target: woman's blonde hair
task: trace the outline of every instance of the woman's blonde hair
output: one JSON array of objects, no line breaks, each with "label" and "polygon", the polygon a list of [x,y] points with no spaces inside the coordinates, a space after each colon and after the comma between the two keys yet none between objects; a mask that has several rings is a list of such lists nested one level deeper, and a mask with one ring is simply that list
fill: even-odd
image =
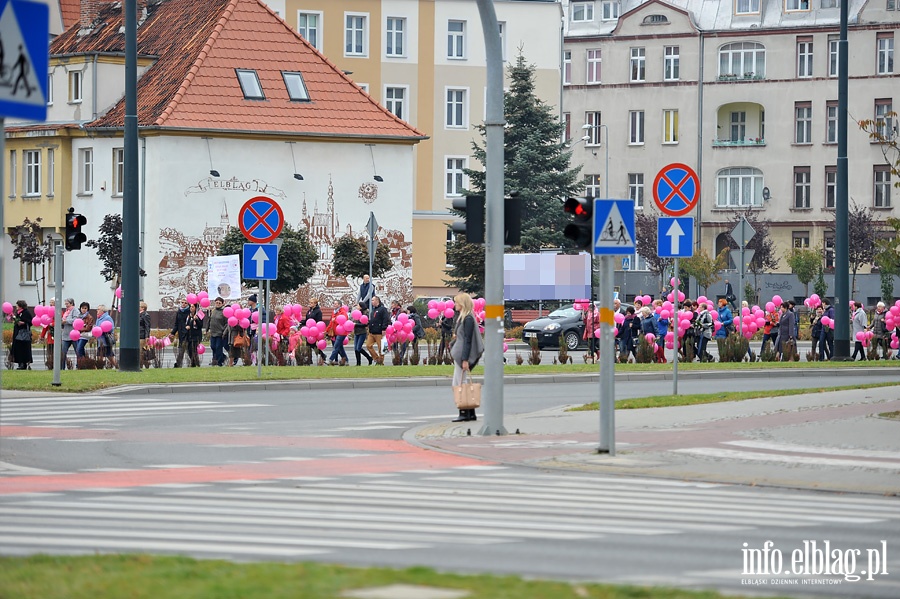
[{"label": "woman's blonde hair", "polygon": [[467,315],[473,315],[474,309],[473,301],[470,295],[464,293],[460,293],[454,297],[454,302],[459,308],[459,315],[458,319],[461,323]]}]

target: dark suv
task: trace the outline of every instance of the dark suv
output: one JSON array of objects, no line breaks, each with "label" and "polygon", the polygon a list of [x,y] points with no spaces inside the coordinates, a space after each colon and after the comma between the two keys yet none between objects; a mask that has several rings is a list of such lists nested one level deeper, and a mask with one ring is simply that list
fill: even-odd
[{"label": "dark suv", "polygon": [[567,349],[571,351],[577,349],[581,343],[584,330],[584,324],[581,311],[570,306],[552,311],[549,315],[526,323],[524,327],[523,337],[526,343],[530,343],[532,338],[537,338],[539,347],[558,347],[560,334],[564,338]]}]

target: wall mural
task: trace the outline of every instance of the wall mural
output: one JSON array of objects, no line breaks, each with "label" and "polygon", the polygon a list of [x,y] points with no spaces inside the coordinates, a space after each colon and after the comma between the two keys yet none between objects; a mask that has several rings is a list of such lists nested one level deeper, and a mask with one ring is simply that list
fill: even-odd
[{"label": "wall mural", "polygon": [[[186,189],[184,195],[217,192],[235,196],[223,199],[218,224],[204,223],[202,230],[185,230],[179,227],[160,228],[159,296],[161,309],[172,309],[184,294],[206,289],[207,258],[218,254],[219,245],[229,229],[236,226],[236,210],[253,195],[265,194],[279,201],[287,223],[296,228],[306,229],[318,255],[314,276],[308,283],[290,294],[273,294],[273,303],[300,303],[307,306],[310,298],[317,297],[325,309],[340,303],[349,304],[355,300],[361,280],[354,277],[338,277],[331,270],[334,243],[345,234],[364,237],[366,224],[378,194],[377,185],[366,183],[357,190],[357,198],[347,201],[336,200],[334,186],[331,177],[324,193],[324,209],[320,213],[318,197],[313,199],[311,210],[305,191],[299,214],[287,204],[286,193],[260,180],[241,181],[234,178],[223,181],[209,177]],[[412,245],[403,231],[379,226],[376,237],[380,243],[389,247],[393,268],[375,281],[378,294],[388,302],[396,299],[405,304],[412,302]],[[229,202],[235,215],[235,223],[231,219],[228,210]],[[359,200],[365,201],[366,210],[358,210]],[[245,299],[253,289],[242,292]],[[341,226],[342,214],[346,224]]]}]

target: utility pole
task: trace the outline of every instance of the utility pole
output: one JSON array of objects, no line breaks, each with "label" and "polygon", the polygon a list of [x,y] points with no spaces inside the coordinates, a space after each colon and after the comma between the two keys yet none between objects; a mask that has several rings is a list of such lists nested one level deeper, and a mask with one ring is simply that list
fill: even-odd
[{"label": "utility pole", "polygon": [[124,176],[122,254],[122,271],[121,334],[119,365],[120,371],[140,371],[139,338],[139,239],[138,154],[137,77],[137,56],[136,31],[137,27],[136,0],[124,0],[125,54],[125,105],[124,128]]},{"label": "utility pole", "polygon": [[838,140],[837,157],[835,251],[835,313],[834,352],[833,359],[842,360],[849,360],[850,352],[849,270],[848,195],[848,159],[847,152],[848,90],[848,20],[849,2],[843,0],[840,4],[840,29],[838,49],[838,98],[837,131]]}]

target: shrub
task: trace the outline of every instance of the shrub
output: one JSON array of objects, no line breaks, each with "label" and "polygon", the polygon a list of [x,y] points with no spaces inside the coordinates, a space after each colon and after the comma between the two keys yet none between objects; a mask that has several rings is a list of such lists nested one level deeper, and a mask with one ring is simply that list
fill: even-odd
[{"label": "shrub", "polygon": [[648,343],[644,335],[640,335],[636,351],[637,356],[636,361],[638,363],[652,363],[656,362],[655,350],[656,344]]},{"label": "shrub", "polygon": [[524,326],[515,326],[517,327],[507,328],[505,334],[506,337],[520,340],[523,339],[524,330]]},{"label": "shrub", "polygon": [[742,335],[735,331],[728,335],[723,339],[718,339],[719,359],[720,362],[742,362],[748,353],[749,345],[749,341]]},{"label": "shrub", "polygon": [[530,341],[530,353],[528,359],[528,363],[531,365],[539,365],[541,361],[541,354],[539,344],[537,338],[532,338]]},{"label": "shrub", "polygon": [[560,363],[565,364],[571,362],[571,358],[568,354],[568,350],[564,336],[565,335],[559,334],[559,351],[558,355]]}]

